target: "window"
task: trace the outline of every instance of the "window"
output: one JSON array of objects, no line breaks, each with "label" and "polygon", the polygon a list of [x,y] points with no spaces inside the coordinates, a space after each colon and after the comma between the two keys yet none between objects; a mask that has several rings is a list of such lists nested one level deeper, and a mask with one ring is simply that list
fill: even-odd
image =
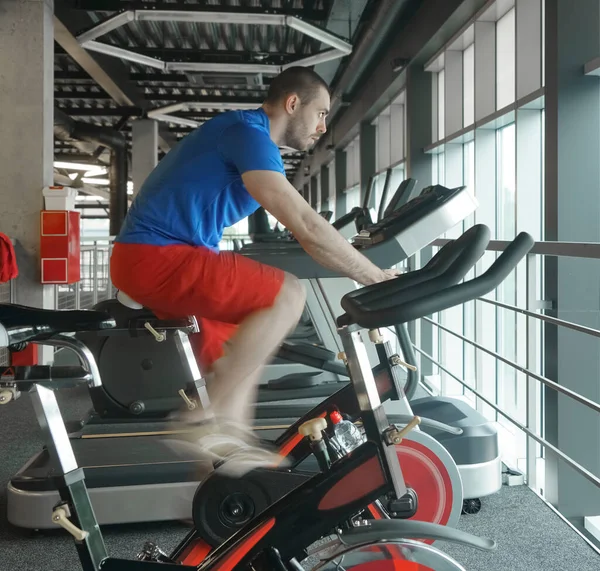
[{"label": "window", "polygon": [[474,123],[474,116],[475,110],[474,106],[475,94],[475,45],[473,43],[463,51],[463,126],[466,127]]},{"label": "window", "polygon": [[437,83],[438,107],[438,135],[437,139],[438,141],[443,139],[445,135],[445,71],[441,70],[437,75],[438,78]]},{"label": "window", "polygon": [[497,87],[496,91],[497,105],[497,109],[501,109],[515,101],[515,10],[512,9],[496,23],[496,42],[497,46],[496,67],[496,79]]},{"label": "window", "polygon": [[360,185],[358,184],[350,188],[346,192],[346,212],[350,212],[354,207],[361,207]]},{"label": "window", "polygon": [[333,212],[332,221],[336,219],[336,198],[337,192],[336,188],[335,165],[335,159],[327,166],[328,171],[329,189],[329,196],[328,209]]}]

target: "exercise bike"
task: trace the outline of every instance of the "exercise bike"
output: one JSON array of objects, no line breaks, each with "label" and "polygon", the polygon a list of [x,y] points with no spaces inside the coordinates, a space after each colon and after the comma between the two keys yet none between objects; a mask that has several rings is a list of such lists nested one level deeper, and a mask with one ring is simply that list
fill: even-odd
[{"label": "exercise bike", "polygon": [[[415,569],[414,564],[441,571],[463,569],[459,564],[432,546],[413,538],[442,539],[491,550],[496,544],[447,527],[404,519],[369,520],[364,516],[369,506],[383,496],[402,502],[411,492],[406,485],[394,445],[420,422],[417,416],[401,427],[388,422],[360,333],[365,328],[376,334],[377,328],[410,321],[481,296],[498,286],[533,246],[532,237],[521,233],[484,275],[462,284],[451,284],[439,291],[440,280],[435,284],[425,281],[416,272],[348,294],[341,301],[346,313],[337,320],[359,415],[351,419],[362,427],[363,437],[356,448],[341,453],[335,445],[328,419],[310,414],[298,427],[299,437],[318,460],[320,472],[309,477],[273,504],[256,514],[225,542],[211,550],[195,528],[169,557],[151,545],[147,546],[135,561],[109,558],[87,492],[83,471],[77,465],[57,403],[53,388],[80,382],[99,387],[101,380],[91,352],[77,340],[61,334],[86,329],[114,328],[114,321],[103,313],[46,311],[16,306],[0,306],[0,346],[9,347],[29,342],[69,347],[77,353],[85,367],[85,376],[43,377],[43,366],[36,381],[7,381],[0,393],[0,402],[5,404],[18,397],[21,389],[31,391],[32,401],[50,451],[60,467],[60,489],[62,500],[53,511],[53,520],[73,534],[84,570],[120,570],[172,568],[183,569],[303,569],[298,562],[310,554],[320,558],[314,569],[324,569],[354,559],[364,562],[385,558],[390,569]],[[254,470],[253,475],[292,474],[288,469]],[[224,477],[218,467],[199,489],[209,481]],[[314,542],[324,538],[328,540],[315,548]]]},{"label": "exercise bike", "polygon": [[[173,432],[170,424],[167,429],[150,437],[127,436],[85,439],[70,435],[78,463],[86,471],[88,492],[100,524],[108,524],[193,518],[191,507],[198,482],[211,472],[212,466],[199,466],[194,456],[180,458],[165,446],[161,453],[164,432]],[[209,543],[214,546],[224,541],[257,510],[273,503],[304,480],[307,474],[318,471],[318,464],[298,434],[299,418],[307,418],[306,411],[289,421],[291,426],[284,430],[259,430],[258,434],[267,435],[280,452],[291,461],[293,474],[277,482],[265,478],[237,480],[229,486],[228,496],[216,506],[211,504],[214,495],[209,485],[201,491],[206,500],[194,502],[200,507],[195,516]],[[455,527],[458,523],[463,503],[463,485],[459,469],[447,450],[425,431],[414,430],[395,448],[410,486],[421,499],[411,519]],[[47,450],[43,450],[10,480],[8,491],[8,519],[14,526],[28,528],[47,528],[53,524],[44,516],[59,499],[53,477],[58,467],[51,459]],[[489,229],[478,224],[446,246],[422,269],[411,274],[412,283],[429,281],[435,287],[458,283],[482,255],[489,240]],[[375,357],[381,362],[373,371],[382,403],[397,401],[391,423],[403,422],[414,415],[403,391],[404,375],[402,362],[389,343],[376,343]],[[208,396],[191,350],[186,328],[171,330],[177,324],[152,322],[164,336],[178,347],[182,364],[187,362],[187,376],[180,379],[189,381],[190,389],[186,397],[195,406],[207,406]],[[339,412],[349,418],[357,418],[360,413],[352,385],[347,382],[341,389],[317,405],[309,414],[330,418]],[[369,507],[373,517],[403,517],[403,504],[382,497],[381,504]],[[459,436],[462,429],[448,426],[422,417],[421,426]],[[17,369],[14,377],[21,381],[40,378],[38,371]],[[123,331],[116,317],[117,326],[100,332],[107,336],[132,333],[129,329]],[[244,510],[236,508],[237,517],[233,518],[226,513],[241,497]],[[56,377],[62,369],[53,368],[46,373]],[[150,335],[145,327],[138,334]],[[151,485],[153,501],[147,496]],[[103,391],[101,385],[89,391]]]}]

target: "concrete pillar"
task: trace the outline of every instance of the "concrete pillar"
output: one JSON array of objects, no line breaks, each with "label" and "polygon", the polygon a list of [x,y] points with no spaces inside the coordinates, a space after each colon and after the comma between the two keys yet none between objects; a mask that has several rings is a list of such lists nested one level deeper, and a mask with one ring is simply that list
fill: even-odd
[{"label": "concrete pillar", "polygon": [[[423,149],[432,142],[433,117],[432,100],[432,74],[424,71],[423,65],[414,65],[408,71],[406,94],[407,107],[409,111],[407,115],[407,142],[406,177],[417,179],[420,190],[432,184],[432,155],[424,153]],[[433,348],[434,330],[432,325],[421,320],[416,323],[409,324],[409,332],[412,338],[420,348],[428,354],[433,356]],[[415,260],[411,261],[411,265],[416,268],[424,266],[432,255],[432,248],[426,247],[417,254]],[[433,369],[432,364],[425,358],[421,358],[420,370],[422,375],[430,375]]]},{"label": "concrete pillar", "polygon": [[158,163],[159,136],[158,135],[158,121],[151,119],[141,119],[132,122],[132,170],[133,192],[135,196],[141,187],[146,178]]},{"label": "concrete pillar", "polygon": [[[600,175],[600,79],[584,75],[584,65],[600,54],[600,6],[597,0],[580,0],[575,11],[567,0],[546,0],[546,46],[545,69],[546,84],[545,201],[545,240],[567,242],[600,242],[598,179]],[[600,268],[595,260],[545,257],[545,295],[555,303],[548,315],[596,329],[600,328],[600,302],[596,285],[600,280]],[[600,364],[597,338],[547,324],[545,330],[545,375],[550,378],[596,402],[600,401]],[[597,443],[600,432],[600,415],[551,389],[545,389],[545,434],[547,439],[594,474],[600,474],[600,448]],[[546,451],[545,495],[573,523],[581,525],[585,516],[600,516],[600,490],[550,452]]]},{"label": "concrete pillar", "polygon": [[319,175],[313,175],[310,179],[310,204],[313,209],[316,210],[319,208],[318,183],[317,179]]},{"label": "concrete pillar", "polygon": [[40,279],[39,244],[40,212],[44,206],[42,188],[53,184],[53,136],[54,70],[53,5],[52,0],[3,0],[0,10],[0,131],[2,135],[3,147],[0,157],[1,188],[0,193],[0,231],[17,241],[16,251],[20,274],[16,282],[17,303],[38,307],[53,308],[53,286],[41,286]]},{"label": "concrete pillar", "polygon": [[339,218],[346,213],[346,197],[344,191],[347,184],[347,166],[346,153],[342,150],[335,150],[335,188],[330,190],[330,192],[334,192],[336,197],[336,218]]},{"label": "concrete pillar", "polygon": [[324,165],[321,168],[319,173],[320,181],[321,203],[321,210],[324,211],[329,210],[329,176],[328,167]]},{"label": "concrete pillar", "polygon": [[[365,196],[368,190],[369,179],[376,171],[377,130],[376,126],[368,122],[363,122],[360,126],[360,177],[361,199],[361,205],[364,205]],[[376,209],[378,205],[375,204],[375,196],[372,192],[367,207]]]}]

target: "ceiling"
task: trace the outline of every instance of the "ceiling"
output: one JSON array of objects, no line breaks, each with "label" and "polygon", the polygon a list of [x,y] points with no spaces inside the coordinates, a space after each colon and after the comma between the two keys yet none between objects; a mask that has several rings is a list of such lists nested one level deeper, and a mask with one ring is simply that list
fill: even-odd
[{"label": "ceiling", "polygon": [[[272,77],[288,64],[298,63],[313,67],[333,86],[349,59],[347,55],[372,15],[377,2],[373,0],[145,0],[55,0],[55,107],[75,120],[118,130],[130,140],[132,120],[151,116],[159,120],[161,155],[202,122],[228,109],[260,106]],[[82,152],[82,146],[55,139],[55,161],[93,164],[108,164],[108,151],[100,146],[90,154]],[[283,155],[288,177],[293,179],[304,153],[292,152]],[[67,168],[59,171],[64,175],[80,172]]]}]

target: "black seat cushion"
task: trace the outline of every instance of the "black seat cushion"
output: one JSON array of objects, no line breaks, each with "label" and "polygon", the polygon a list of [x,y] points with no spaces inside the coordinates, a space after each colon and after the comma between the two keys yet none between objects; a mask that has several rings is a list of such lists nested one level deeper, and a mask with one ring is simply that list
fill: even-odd
[{"label": "black seat cushion", "polygon": [[12,341],[17,342],[30,341],[43,339],[59,333],[72,333],[78,331],[95,331],[112,328],[116,326],[114,319],[107,313],[89,310],[48,310],[13,304],[0,304],[0,324],[7,330]]}]

